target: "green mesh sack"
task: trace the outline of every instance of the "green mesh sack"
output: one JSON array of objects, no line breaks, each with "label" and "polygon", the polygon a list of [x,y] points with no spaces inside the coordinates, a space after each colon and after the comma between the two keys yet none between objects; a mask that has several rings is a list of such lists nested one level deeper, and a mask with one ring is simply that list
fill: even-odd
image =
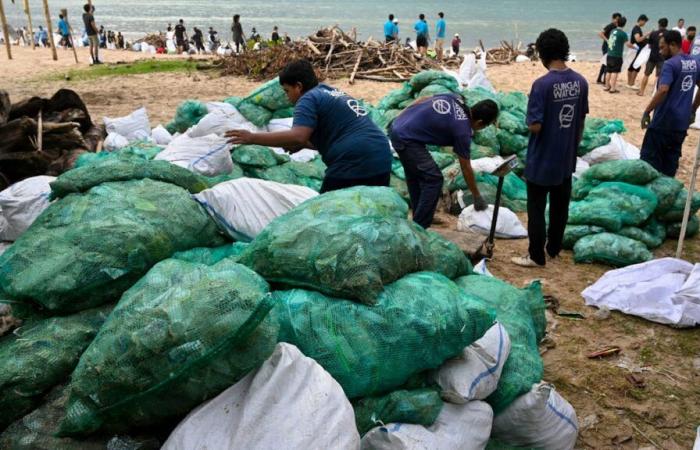
[{"label": "green mesh sack", "polygon": [[393,174],[403,180],[405,180],[405,172],[402,164],[400,160],[396,157],[392,160],[392,174]]},{"label": "green mesh sack", "polygon": [[383,396],[371,397],[365,397],[353,403],[357,428],[361,436],[376,426],[392,423],[402,423],[422,425],[428,427],[434,423],[442,409],[443,403],[437,390],[428,388],[412,390],[397,390]]},{"label": "green mesh sack", "polygon": [[235,261],[240,254],[246,249],[249,243],[239,242],[211,248],[207,247],[201,247],[173,254],[171,258],[183,261],[208,265],[213,265],[225,259],[230,258]]},{"label": "green mesh sack", "polygon": [[199,122],[208,112],[207,106],[202,102],[195,100],[186,100],[177,107],[174,119],[166,125],[166,129],[172,134],[177,132],[182,133]]},{"label": "green mesh sack", "polygon": [[294,116],[294,106],[290,107],[279,109],[273,112],[272,117],[272,119],[276,119],[291,118]]},{"label": "green mesh sack", "polygon": [[[503,189],[502,194],[511,199],[516,200],[527,200],[527,183],[512,172],[504,177]],[[494,175],[486,173],[477,173],[476,178],[477,182],[481,182],[493,185],[495,187],[497,187],[499,178]]]},{"label": "green mesh sack", "polygon": [[154,161],[146,161],[139,158],[130,157],[105,159],[83,167],[71,170],[61,175],[50,183],[52,199],[64,197],[72,193],[83,193],[98,185],[108,182],[117,182],[144,179],[151,179],[179,186],[191,193],[197,193],[209,187],[206,179],[186,169],[162,160]]},{"label": "green mesh sack", "polygon": [[653,259],[653,255],[642,242],[623,236],[611,233],[601,233],[583,237],[574,245],[574,261],[577,263],[591,263],[596,262],[610,265],[614,267],[623,267],[648,261]]},{"label": "green mesh sack", "polygon": [[644,186],[657,196],[658,204],[655,213],[657,216],[666,213],[673,207],[677,197],[683,188],[683,184],[679,181],[670,177],[662,175]]},{"label": "green mesh sack", "polygon": [[625,183],[609,182],[604,182],[592,189],[584,200],[572,202],[570,206],[568,225],[596,225],[617,233],[623,226],[638,226],[649,218],[657,206],[656,196],[646,188]]},{"label": "green mesh sack", "polygon": [[[685,238],[689,238],[693,237],[698,234],[698,232],[700,229],[700,221],[696,215],[690,217],[687,225],[686,230]],[[666,225],[667,237],[674,239],[679,239],[681,232],[681,228],[682,222],[676,222],[674,223],[670,223]]]},{"label": "green mesh sack", "polygon": [[209,188],[221,183],[228,181],[234,180],[245,176],[243,169],[238,165],[233,165],[233,169],[230,173],[226,174],[222,174],[210,177],[203,176]]},{"label": "green mesh sack", "polygon": [[500,153],[501,148],[500,143],[498,137],[498,131],[495,126],[491,125],[487,127],[474,133],[473,143],[487,147],[491,148],[496,154]]},{"label": "green mesh sack", "polygon": [[[660,215],[659,219],[664,222],[678,222],[682,221],[686,203],[687,202],[688,192],[684,187],[677,195],[671,208],[665,213]],[[690,211],[690,215],[693,216],[700,210],[700,192],[695,192],[692,197]]]},{"label": "green mesh sack", "polygon": [[500,154],[503,156],[509,156],[517,153],[528,146],[529,137],[516,134],[514,134],[500,128],[497,132],[497,137],[500,148]]},{"label": "green mesh sack", "polygon": [[584,131],[581,142],[577,151],[577,156],[583,156],[595,149],[602,146],[609,144],[611,140],[610,136],[599,132],[590,132]]},{"label": "green mesh sack", "polygon": [[445,360],[456,355],[484,334],[493,323],[493,313],[463,292],[451,281],[440,274],[422,272],[408,275],[385,287],[375,306],[370,307],[351,301],[327,297],[317,292],[301,290],[279,291],[273,293],[280,325],[280,340],[297,346],[303,354],[317,361],[343,388],[347,397],[351,399],[384,393],[400,387],[412,376],[425,370],[439,367]]},{"label": "green mesh sack", "polygon": [[604,228],[596,226],[582,225],[567,225],[564,233],[562,245],[563,249],[572,250],[577,241],[583,237],[588,235],[600,233],[605,232]]},{"label": "green mesh sack", "polygon": [[260,86],[243,99],[242,102],[248,102],[271,111],[275,111],[288,108],[293,107],[282,86],[279,81],[279,78],[275,78]]},{"label": "green mesh sack", "polygon": [[393,218],[406,218],[408,214],[408,204],[389,187],[378,187],[358,186],[350,188],[329,192],[307,200],[283,216],[285,217],[302,216],[308,219],[324,215],[329,218],[340,215],[371,216]]},{"label": "green mesh sack", "polygon": [[227,103],[237,108],[243,100],[243,98],[241,97],[236,96],[232,96],[227,98],[226,98],[222,101],[226,103]]},{"label": "green mesh sack", "polygon": [[505,364],[495,392],[485,400],[492,406],[495,416],[507,408],[517,397],[530,391],[533,384],[541,381],[544,370],[543,362],[539,353],[538,344],[544,335],[546,325],[544,300],[539,282],[534,282],[524,289],[518,289],[496,278],[480,275],[465,276],[455,281],[467,294],[477,298],[486,305],[496,310],[496,320],[504,326],[511,340],[511,348],[509,356]]},{"label": "green mesh sack", "polygon": [[292,161],[287,163],[267,168],[254,168],[246,169],[246,175],[250,177],[286,184],[300,185],[308,187],[316,191],[320,190],[322,183],[323,173],[319,176],[319,168],[311,163],[304,163]]},{"label": "green mesh sack", "polygon": [[265,146],[257,145],[242,145],[233,149],[232,154],[232,158],[234,162],[240,165],[244,168],[266,168],[275,166],[290,161],[290,157],[285,154],[279,154],[270,148]]},{"label": "green mesh sack", "polygon": [[407,185],[405,181],[397,176],[392,174],[390,178],[390,187],[403,199],[407,202],[411,201],[408,191]]},{"label": "green mesh sack", "polygon": [[470,159],[474,160],[487,157],[494,157],[498,155],[497,151],[490,147],[485,146],[473,143],[472,142],[470,149]]},{"label": "green mesh sack", "polygon": [[273,114],[271,111],[263,107],[248,101],[241,101],[236,107],[239,112],[250,122],[259,127],[263,127],[267,125],[272,118]]},{"label": "green mesh sack", "polygon": [[44,399],[41,406],[9,426],[0,436],[0,448],[16,450],[158,450],[162,445],[156,438],[141,435],[129,436],[99,435],[81,439],[54,436],[60,421],[64,417],[68,398],[68,390],[65,385],[58,385],[50,391]]},{"label": "green mesh sack", "polygon": [[527,112],[528,98],[526,94],[516,91],[505,93],[497,93],[498,97],[502,110],[513,112],[517,112],[524,116]]},{"label": "green mesh sack", "polygon": [[620,134],[625,133],[626,129],[622,120],[617,119],[609,120],[604,120],[604,124],[598,129],[603,133],[609,135],[616,133]]},{"label": "green mesh sack", "polygon": [[436,80],[431,82],[430,86],[441,86],[447,88],[450,92],[460,94],[459,82],[453,76],[449,78],[444,78]]},{"label": "green mesh sack", "polygon": [[452,279],[473,273],[473,268],[471,263],[462,250],[453,242],[430,230],[426,230],[428,239],[427,243],[428,247],[428,252],[432,257],[433,261],[430,265],[432,271],[440,273]]},{"label": "green mesh sack", "polygon": [[83,194],[71,194],[51,204],[13,245],[0,256],[0,285],[6,294],[17,299],[35,302],[52,311],[76,311],[115,300],[155,264],[176,252],[196,247],[222,245],[224,241],[215,223],[186,190],[174,185],[148,179],[104,183]]},{"label": "green mesh sack", "polygon": [[146,142],[136,142],[115,151],[104,151],[97,153],[84,153],[79,156],[74,164],[74,168],[79,168],[106,159],[125,157],[134,157],[146,160],[150,160],[154,159],[156,155],[162,151],[163,147]]},{"label": "green mesh sack", "polygon": [[31,411],[41,402],[43,395],[56,385],[64,381],[77,364],[80,356],[90,343],[112,307],[105,307],[86,311],[70,316],[50,318],[25,325],[11,334],[0,339],[0,408],[0,431],[11,423]]},{"label": "green mesh sack", "polygon": [[524,114],[510,112],[508,111],[500,111],[498,118],[498,127],[513,134],[526,135],[530,132],[526,123]]},{"label": "green mesh sack", "polygon": [[449,94],[453,92],[448,88],[440,84],[430,84],[421,90],[416,96],[416,98],[429,97],[436,95],[445,94]]},{"label": "green mesh sack", "polygon": [[438,261],[443,256],[433,254],[429,236],[423,228],[403,218],[340,215],[336,216],[324,215],[312,217],[302,214],[287,214],[272,221],[250,244],[240,257],[240,261],[271,282],[296,287],[313,289],[331,296],[356,300],[366,304],[374,304],[383,287],[409,273],[424,270],[437,270],[446,266]]},{"label": "green mesh sack", "polygon": [[93,341],[84,353],[71,377],[69,403],[65,419],[61,423],[59,435],[85,435],[101,429],[120,430],[156,424],[182,416],[206,400],[218,394],[261,364],[273,352],[279,327],[268,314],[273,305],[267,284],[260,276],[227,258],[211,266],[170,259],[156,265],[137,283],[125,293]]},{"label": "green mesh sack", "polygon": [[381,110],[386,110],[397,109],[400,104],[405,101],[413,99],[412,92],[412,88],[410,84],[404,83],[401,88],[393,90],[388,94],[381,99],[377,105],[377,108]]},{"label": "green mesh sack", "polygon": [[456,84],[457,83],[453,76],[443,71],[431,70],[427,70],[414,75],[410,80],[409,83],[414,93],[415,92],[419,92],[429,85],[436,81],[441,80],[445,80],[452,81]]},{"label": "green mesh sack", "polygon": [[455,163],[456,159],[454,155],[447,153],[432,151],[430,153],[433,159],[436,163],[439,168],[443,169],[452,164]]},{"label": "green mesh sack", "polygon": [[642,242],[649,250],[654,249],[662,245],[667,235],[666,226],[652,217],[647,223],[639,227],[623,227],[617,234]]},{"label": "green mesh sack", "polygon": [[466,103],[470,108],[481,101],[486,100],[491,100],[495,102],[498,106],[500,111],[501,107],[500,102],[497,94],[489,90],[482,87],[472,88],[463,90],[462,93]]},{"label": "green mesh sack", "polygon": [[612,181],[627,183],[637,185],[645,185],[656,179],[660,176],[659,172],[646,162],[642,160],[617,160],[615,161],[609,161],[594,165],[584,172],[580,179],[590,183]]}]

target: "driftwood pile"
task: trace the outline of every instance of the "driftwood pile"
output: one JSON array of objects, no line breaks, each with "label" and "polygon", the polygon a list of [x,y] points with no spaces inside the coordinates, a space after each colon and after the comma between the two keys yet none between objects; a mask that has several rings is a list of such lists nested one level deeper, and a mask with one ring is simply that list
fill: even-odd
[{"label": "driftwood pile", "polygon": [[527,55],[527,50],[521,49],[522,45],[520,41],[516,47],[512,42],[501,41],[501,47],[485,50],[482,42],[480,41],[481,50],[485,52],[487,64],[509,64],[515,61],[518,55],[525,55],[531,58],[531,55]]},{"label": "driftwood pile", "polygon": [[247,76],[256,80],[272,79],[289,62],[303,58],[310,60],[321,77],[335,79],[349,76],[351,84],[355,79],[395,82],[407,81],[411,76],[424,70],[458,66],[461,59],[455,58],[446,59],[439,63],[433,59],[420,57],[413,49],[398,44],[394,45],[369,39],[365,42],[360,42],[337,27],[323,29],[305,39],[286,45],[272,46],[256,51],[224,57],[219,63],[223,70],[223,75],[232,75]]},{"label": "driftwood pile", "polygon": [[76,92],[66,89],[61,89],[50,99],[34,97],[12,104],[6,91],[0,91],[0,191],[16,182],[29,177],[40,175],[57,175],[72,168],[76,159],[80,154],[90,151],[95,151],[105,135],[104,128],[93,123],[85,105]]},{"label": "driftwood pile", "polygon": [[153,33],[145,35],[145,37],[135,42],[143,43],[142,42],[148,43],[153,46],[157,49],[158,48],[166,48],[166,38],[163,34],[157,33]]}]

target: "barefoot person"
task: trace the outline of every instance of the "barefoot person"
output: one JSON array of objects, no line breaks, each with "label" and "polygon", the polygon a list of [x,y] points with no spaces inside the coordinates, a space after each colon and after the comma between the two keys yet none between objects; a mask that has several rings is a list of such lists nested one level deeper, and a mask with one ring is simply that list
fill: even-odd
[{"label": "barefoot person", "polygon": [[672,177],[676,174],[683,144],[690,124],[694,122],[694,116],[700,104],[700,91],[693,102],[694,86],[700,86],[700,62],[694,57],[681,53],[681,36],[679,31],[665,31],[660,41],[661,54],[666,60],[659,79],[657,91],[644,112],[641,125],[646,131],[641,150],[641,159],[646,161],[663,174]]},{"label": "barefoot person", "polygon": [[642,67],[635,68],[634,64],[641,51],[647,44],[649,33],[645,34],[644,35],[643,28],[648,21],[648,17],[643,14],[639,16],[636,24],[631,31],[630,42],[632,45],[636,45],[637,51],[634,59],[629,66],[627,74],[628,78],[627,86],[634,89],[635,85],[636,79]]},{"label": "barefoot person", "polygon": [[628,36],[624,29],[627,19],[623,16],[617,20],[618,26],[611,33],[608,42],[608,49],[606,71],[606,86],[604,90],[612,94],[620,92],[617,89],[617,79],[622,70],[624,47],[635,48],[628,40]]},{"label": "barefoot person", "polygon": [[[511,259],[514,264],[525,267],[544,267],[546,263],[545,251],[552,258],[557,257],[562,249],[562,242],[568,215],[573,173],[575,169],[577,152],[583,133],[585,117],[588,112],[588,85],[585,79],[566,65],[569,55],[569,43],[564,33],[555,29],[548,29],[538,36],[536,47],[542,62],[549,72],[535,81],[530,93],[526,119],[531,134],[528,147],[525,174],[527,186],[529,255]],[[545,212],[549,195],[549,228],[546,229]]]},{"label": "barefoot person", "polygon": [[651,32],[648,43],[651,51],[648,61],[646,65],[643,80],[642,78],[640,89],[637,95],[644,97],[649,78],[653,72],[658,80],[663,67],[664,61],[660,51],[660,41],[668,26],[668,19],[662,17],[658,22],[658,29]]},{"label": "barefoot person", "polygon": [[279,81],[291,102],[295,105],[292,130],[266,133],[254,133],[244,130],[232,130],[225,134],[231,144],[254,144],[273,147],[283,147],[292,153],[306,147],[318,149],[327,168],[321,191],[325,192],[359,185],[376,186],[388,186],[393,158],[387,137],[371,120],[366,109],[357,100],[338,90],[319,82],[309,60],[298,60],[287,65],[280,74]]},{"label": "barefoot person", "polygon": [[474,198],[474,208],[478,211],[486,209],[487,205],[481,196],[476,183],[470,160],[470,151],[472,132],[480,130],[494,123],[498,116],[498,105],[491,100],[484,100],[468,108],[461,97],[451,94],[441,94],[419,100],[404,110],[392,123],[390,133],[392,144],[400,159],[404,169],[413,213],[413,221],[424,228],[430,227],[442,191],[443,175],[427,149],[426,145],[451,146],[458,157],[464,178]]}]

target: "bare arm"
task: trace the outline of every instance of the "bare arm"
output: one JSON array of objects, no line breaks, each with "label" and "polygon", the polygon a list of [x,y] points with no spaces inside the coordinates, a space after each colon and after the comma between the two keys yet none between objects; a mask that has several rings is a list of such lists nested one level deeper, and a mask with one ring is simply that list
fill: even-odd
[{"label": "bare arm", "polygon": [[459,157],[459,161],[463,176],[471,193],[474,198],[480,197],[480,193],[477,185],[475,179],[474,173],[471,164],[470,160],[465,158]]},{"label": "bare arm", "polygon": [[638,43],[642,43],[646,38],[643,34],[639,33],[638,32],[635,36],[635,41]]},{"label": "bare arm", "polygon": [[230,139],[228,142],[235,145],[242,144],[253,144],[271,147],[280,147],[294,149],[300,149],[309,143],[313,129],[308,127],[294,127],[287,131],[255,133],[245,130],[231,130],[225,133],[225,137]]},{"label": "bare arm", "polygon": [[540,133],[542,128],[542,124],[538,122],[537,122],[528,126],[530,133],[534,134],[538,134]]},{"label": "bare arm", "polygon": [[598,33],[598,35],[603,41],[607,41],[608,38],[606,37],[604,32],[602,31]]}]

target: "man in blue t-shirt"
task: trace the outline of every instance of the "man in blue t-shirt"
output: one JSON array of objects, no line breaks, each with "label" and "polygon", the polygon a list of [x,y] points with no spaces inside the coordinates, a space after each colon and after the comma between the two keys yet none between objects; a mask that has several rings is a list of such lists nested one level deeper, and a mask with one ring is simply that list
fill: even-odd
[{"label": "man in blue t-shirt", "polygon": [[[649,163],[660,172],[671,177],[675,176],[682,151],[682,147],[689,125],[694,122],[694,116],[700,104],[700,91],[693,102],[694,87],[700,86],[700,61],[681,52],[682,39],[679,31],[664,31],[660,41],[660,51],[662,56],[666,58],[659,79],[656,93],[644,112],[641,125],[646,131],[641,150],[641,159]],[[653,110],[653,119],[650,117]]]},{"label": "man in blue t-shirt", "polygon": [[361,102],[336,89],[319,83],[310,62],[306,60],[298,60],[288,64],[280,73],[279,81],[295,108],[292,128],[286,131],[263,133],[252,133],[246,130],[231,130],[225,134],[231,144],[254,144],[271,147],[283,147],[292,153],[306,147],[318,150],[327,167],[321,192],[361,185],[372,186],[388,186],[393,158],[388,138],[371,120],[366,109]]},{"label": "man in blue t-shirt", "polygon": [[[531,134],[528,147],[524,174],[527,184],[529,255],[522,257],[512,258],[511,262],[524,267],[544,267],[546,263],[545,252],[554,259],[561,251],[564,232],[567,223],[573,173],[576,165],[577,152],[583,133],[585,117],[588,113],[588,85],[584,77],[566,66],[569,55],[569,43],[565,33],[556,29],[548,29],[538,36],[536,47],[542,62],[549,72],[535,81],[530,93],[526,120]],[[545,212],[549,195],[549,229],[546,229]]]},{"label": "man in blue t-shirt", "polygon": [[59,13],[58,30],[61,37],[60,45],[64,46],[66,48],[71,47],[70,34],[68,24],[63,15]]},{"label": "man in blue t-shirt", "polygon": [[416,45],[418,50],[420,54],[424,56],[427,54],[428,40],[428,26],[424,14],[419,14],[419,20],[414,24],[414,29],[416,33]]},{"label": "man in blue t-shirt", "polygon": [[437,55],[437,60],[442,60],[443,54],[444,42],[446,34],[446,23],[444,19],[444,15],[443,11],[438,13],[439,18],[436,24],[436,37],[435,48]]},{"label": "man in blue t-shirt", "polygon": [[473,196],[475,209],[480,211],[488,207],[479,192],[470,163],[470,150],[472,131],[478,131],[495,122],[498,116],[498,106],[491,100],[484,100],[469,108],[464,104],[462,97],[452,94],[441,94],[418,100],[403,111],[391,124],[390,133],[392,144],[400,159],[403,166],[413,212],[413,221],[424,228],[428,228],[431,224],[442,191],[443,175],[427,149],[426,145],[451,146],[458,157],[464,178]]},{"label": "man in blue t-shirt", "polygon": [[386,43],[391,43],[395,41],[395,37],[394,28],[395,28],[394,21],[394,15],[389,13],[388,19],[384,25],[384,32]]}]

